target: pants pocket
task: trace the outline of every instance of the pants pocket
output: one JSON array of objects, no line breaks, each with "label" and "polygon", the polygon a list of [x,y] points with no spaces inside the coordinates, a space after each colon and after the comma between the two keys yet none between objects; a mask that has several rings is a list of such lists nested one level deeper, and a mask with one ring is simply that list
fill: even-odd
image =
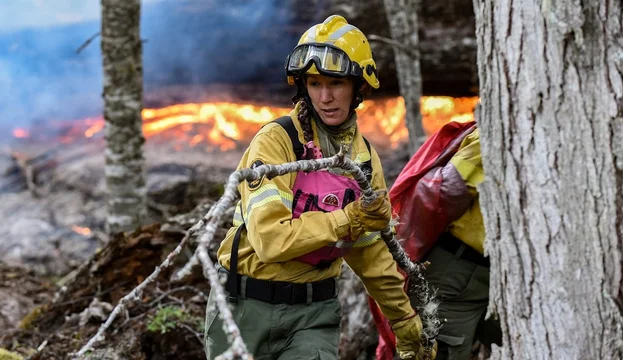
[{"label": "pants pocket", "polygon": [[465,293],[477,267],[476,265],[464,260],[457,259],[455,255],[437,246],[431,250],[426,260],[431,262],[431,266],[426,269],[425,276],[432,287],[437,289],[437,293],[442,301],[455,300]]},{"label": "pants pocket", "polygon": [[337,360],[337,354],[327,351],[323,349],[319,349],[317,352],[315,359],[318,360]]},{"label": "pants pocket", "polygon": [[464,344],[465,342],[465,337],[461,336],[453,336],[449,335],[439,334],[437,339],[438,343],[438,348],[436,360],[469,360],[471,353],[471,345]]},{"label": "pants pocket", "polygon": [[221,322],[217,320],[220,312],[216,306],[216,302],[214,299],[215,294],[211,290],[206,308],[206,316],[204,326],[204,346],[207,360],[213,360],[219,355],[226,351],[229,346],[226,338],[223,329],[219,329]]},{"label": "pants pocket", "polygon": [[213,293],[211,290],[208,300],[206,308],[206,316],[204,325],[205,327],[204,329],[206,340],[209,333],[213,332],[211,330],[213,326],[215,321],[219,315],[219,311],[213,298]]},{"label": "pants pocket", "polygon": [[457,346],[462,345],[465,339],[463,336],[454,336],[439,334],[437,339],[441,342],[442,342],[450,346]]}]

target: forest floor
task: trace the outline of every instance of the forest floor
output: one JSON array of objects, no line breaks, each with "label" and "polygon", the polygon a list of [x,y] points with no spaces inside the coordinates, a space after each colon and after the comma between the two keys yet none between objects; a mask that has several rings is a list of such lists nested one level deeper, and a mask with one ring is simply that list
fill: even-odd
[{"label": "forest floor", "polygon": [[[218,197],[224,181],[233,164],[231,155],[224,160],[228,166],[207,165],[195,166],[206,159],[198,157],[196,161],[179,162],[180,156],[157,156],[152,153],[148,158],[148,175],[152,180],[149,193],[152,209],[160,212],[153,217],[158,220],[125,236],[92,243],[99,247],[90,255],[56,259],[56,265],[47,267],[42,272],[38,257],[23,265],[9,264],[0,259],[0,347],[32,360],[63,360],[83,346],[96,332],[118,301],[149,276],[179,242],[187,229],[199,220]],[[209,285],[197,267],[190,276],[178,281],[171,280],[171,275],[185,264],[195,249],[190,244],[157,279],[147,287],[139,299],[129,303],[127,309],[114,321],[105,338],[91,354],[91,358],[118,360],[204,359],[203,328]],[[91,203],[89,210],[78,208],[74,212],[91,214],[89,224],[101,224],[101,213],[89,211],[102,205],[102,186],[85,186],[98,179],[101,183],[100,154],[60,163],[53,172],[38,179],[40,187],[52,189],[53,193],[30,196],[27,191],[13,195],[15,205],[35,201],[43,208],[58,210],[51,220],[46,217],[40,220],[60,228],[69,227],[76,218],[71,214],[64,219],[57,202],[45,200],[60,192],[63,198],[76,198],[75,202],[64,201],[63,206],[71,207]],[[369,329],[370,320],[357,319],[369,334],[356,340],[341,339],[341,360],[372,359],[375,342],[374,330]],[[391,184],[408,158],[405,153],[382,154],[387,181]],[[349,301],[343,299],[343,304],[352,303],[353,296],[365,302],[365,291],[345,275],[348,291],[353,292]],[[212,256],[231,223],[226,221],[218,231],[209,249]],[[345,309],[343,323],[347,327],[352,320],[347,317],[356,312]],[[485,359],[475,347],[473,360]],[[7,224],[15,210],[6,208]],[[179,172],[189,175],[179,180]],[[170,192],[177,195],[174,199],[169,197]]]},{"label": "forest floor", "polygon": [[[140,229],[126,238],[114,239],[91,259],[63,280],[65,283],[63,289],[51,279],[41,279],[25,269],[2,266],[0,280],[0,291],[14,294],[13,298],[24,297],[33,299],[31,309],[14,328],[5,326],[0,333],[0,347],[16,352],[31,359],[59,360],[68,358],[68,354],[77,351],[92,337],[118,301],[152,273],[154,269],[179,242],[180,236],[160,231],[160,224],[155,224]],[[204,357],[203,344],[203,321],[209,288],[209,284],[199,271],[179,281],[170,280],[171,275],[185,263],[186,258],[184,254],[171,266],[162,272],[156,281],[146,288],[139,301],[131,302],[125,312],[116,319],[106,337],[105,341],[97,346],[101,358],[137,360],[142,359],[196,359]],[[37,353],[36,348],[45,343],[44,347]],[[193,250],[188,248],[186,255]]]}]

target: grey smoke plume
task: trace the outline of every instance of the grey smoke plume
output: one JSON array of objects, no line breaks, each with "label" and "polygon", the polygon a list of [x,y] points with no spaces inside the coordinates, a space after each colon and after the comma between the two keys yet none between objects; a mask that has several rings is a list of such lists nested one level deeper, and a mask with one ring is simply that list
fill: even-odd
[{"label": "grey smoke plume", "polygon": [[[144,0],[141,35],[144,40],[144,78],[146,91],[173,84],[251,83],[263,84],[284,82],[283,65],[286,55],[296,43],[300,34],[285,30],[293,19],[289,1],[269,0],[192,1],[188,0]],[[22,0],[0,5],[0,71],[0,132],[5,134],[15,127],[28,127],[35,124],[65,121],[99,115],[102,106],[101,93],[102,80],[99,38],[77,54],[75,50],[100,29],[98,1],[64,0],[79,8],[56,4],[55,8],[43,0]]]}]

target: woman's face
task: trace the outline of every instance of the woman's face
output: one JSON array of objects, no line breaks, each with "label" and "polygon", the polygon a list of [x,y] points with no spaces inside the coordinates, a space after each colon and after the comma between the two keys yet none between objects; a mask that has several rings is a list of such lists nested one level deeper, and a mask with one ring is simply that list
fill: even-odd
[{"label": "woman's face", "polygon": [[340,125],[346,121],[350,113],[350,106],[353,100],[354,88],[354,84],[352,79],[347,77],[341,78],[335,78],[313,74],[306,77],[306,87],[314,108],[319,115],[320,119],[327,125],[332,126],[336,126]]}]

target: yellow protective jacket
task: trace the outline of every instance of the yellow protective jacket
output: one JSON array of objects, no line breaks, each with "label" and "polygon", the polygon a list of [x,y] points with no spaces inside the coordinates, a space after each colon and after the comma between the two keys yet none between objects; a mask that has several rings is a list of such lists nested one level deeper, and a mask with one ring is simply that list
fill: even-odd
[{"label": "yellow protective jacket", "polygon": [[477,187],[484,179],[484,171],[482,163],[479,134],[479,129],[475,129],[472,133],[466,136],[455,155],[450,159],[450,163],[454,166],[464,181],[471,196],[473,196],[473,200],[462,215],[456,220],[451,223],[448,228],[449,232],[462,241],[482,254],[484,250],[485,230],[482,215],[479,204],[479,199],[477,191]]},{"label": "yellow protective jacket", "polygon": [[[293,219],[291,209],[293,197],[292,189],[297,173],[291,173],[271,179],[264,178],[252,183],[243,183],[238,187],[241,197],[233,219],[234,225],[228,232],[217,253],[219,263],[229,270],[231,250],[235,233],[244,220],[247,229],[241,233],[238,255],[238,273],[257,279],[298,283],[312,282],[340,276],[342,262],[339,258],[327,268],[321,269],[294,259],[302,255],[337,242],[349,234],[349,220],[342,209],[326,213],[315,211],[304,212],[298,219]],[[403,290],[404,278],[398,271],[395,262],[378,233],[365,233],[356,242],[344,258],[348,264],[361,279],[370,295],[375,299],[388,319],[393,320],[407,316],[413,312],[407,296]],[[269,123],[258,132],[243,155],[238,169],[252,167],[253,163],[278,164],[296,161],[292,143],[285,130],[279,124]],[[370,185],[376,190],[387,189],[379,157],[374,149],[369,152],[362,136],[357,129],[351,148],[351,159],[360,162],[371,160],[373,172]],[[304,143],[303,133],[297,118],[299,106],[289,113],[299,133],[299,142]],[[315,135],[314,143],[319,143]]]}]

